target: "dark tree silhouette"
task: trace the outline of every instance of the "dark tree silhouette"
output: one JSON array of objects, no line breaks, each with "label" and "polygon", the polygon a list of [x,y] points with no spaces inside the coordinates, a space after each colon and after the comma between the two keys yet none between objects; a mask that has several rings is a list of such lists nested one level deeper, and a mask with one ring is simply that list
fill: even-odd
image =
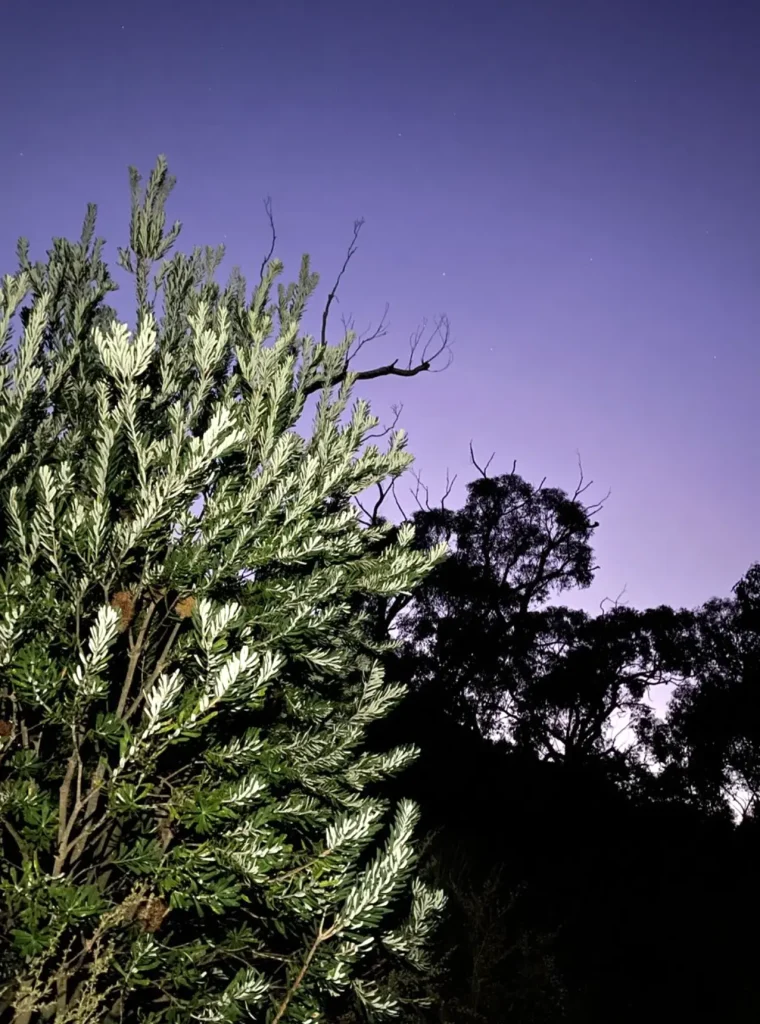
[{"label": "dark tree silhouette", "polygon": [[597,524],[592,518],[602,505],[584,506],[580,499],[585,487],[582,480],[572,497],[557,488],[533,487],[514,472],[493,478],[484,474],[468,485],[465,506],[459,511],[426,507],[415,514],[414,521],[421,547],[444,540],[452,547],[451,557],[439,567],[397,619],[404,642],[405,669],[417,689],[430,686],[460,720],[475,723],[487,731],[498,726],[517,687],[531,643],[530,611],[554,594],[575,587],[588,587],[593,579],[593,554],[589,541]]},{"label": "dark tree silhouette", "polygon": [[739,816],[743,819],[757,816],[760,791],[760,565],[754,565],[735,586],[732,598],[710,600],[696,613],[690,634],[682,681],[676,688],[668,709],[667,720],[654,726],[646,738],[663,771],[663,785],[669,785],[680,800],[691,802],[712,812]]},{"label": "dark tree silhouette", "polygon": [[[449,892],[449,908],[439,942],[441,970],[426,1021],[593,1023],[687,1020],[706,1017],[741,1024],[760,1015],[760,984],[754,979],[759,944],[753,930],[760,908],[754,879],[760,850],[760,823],[756,795],[760,787],[760,567],[753,566],[727,599],[714,599],[694,610],[660,607],[638,610],[616,604],[596,616],[552,603],[561,593],[590,584],[595,569],[591,544],[597,509],[559,491],[532,486],[514,473],[489,479],[483,472],[469,487],[461,510],[425,505],[414,515],[420,545],[446,538],[452,554],[402,605],[374,607],[380,632],[395,618],[401,647],[387,656],[389,671],[411,684],[412,696],[383,726],[382,742],[416,742],[423,755],[397,784],[421,802],[430,837],[426,868]],[[670,699],[664,720],[653,709],[655,692],[660,706]]]}]

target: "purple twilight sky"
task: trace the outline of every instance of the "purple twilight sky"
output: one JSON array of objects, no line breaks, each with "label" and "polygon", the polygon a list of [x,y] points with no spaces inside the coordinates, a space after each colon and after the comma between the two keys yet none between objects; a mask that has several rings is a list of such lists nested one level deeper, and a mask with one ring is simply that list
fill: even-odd
[{"label": "purple twilight sky", "polygon": [[[327,285],[341,263],[355,217],[366,217],[359,252],[343,285],[341,309],[364,327],[390,303],[390,333],[367,355],[367,363],[404,355],[408,337],[422,318],[446,312],[452,322],[455,362],[446,373],[364,386],[383,422],[399,400],[419,471],[435,497],[448,470],[459,475],[453,506],[470,478],[468,443],[500,473],[513,463],[528,480],[573,489],[579,451],[594,499],[611,490],[595,540],[600,570],[593,589],[568,601],[593,610],[626,587],[626,603],[692,605],[727,591],[760,554],[759,392],[760,348],[760,5],[729,0],[468,0],[305,1],[41,2],[10,5],[3,15],[0,272],[15,269],[15,239],[25,233],[39,259],[54,235],[78,236],[87,200],[97,202],[109,259],[127,238],[129,163],[147,174],[162,152],[179,180],[168,213],[184,222],[181,247],[225,242],[229,260],[254,277],[267,244],[262,198],[272,196],[282,255],[291,274],[305,249]],[[115,301],[129,315],[131,293]]]}]

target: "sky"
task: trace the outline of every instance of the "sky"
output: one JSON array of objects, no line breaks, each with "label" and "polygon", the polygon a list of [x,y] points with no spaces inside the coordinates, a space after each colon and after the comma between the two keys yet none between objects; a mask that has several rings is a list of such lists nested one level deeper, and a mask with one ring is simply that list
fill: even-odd
[{"label": "sky", "polygon": [[[422,320],[449,316],[454,360],[447,372],[373,382],[361,389],[384,424],[398,402],[422,479],[435,500],[448,473],[458,476],[448,504],[457,508],[474,473],[468,447],[497,474],[512,467],[531,482],[573,490],[581,457],[590,501],[609,494],[594,541],[599,569],[592,589],[563,599],[594,612],[606,596],[639,608],[662,603],[691,606],[728,591],[760,554],[759,386],[760,356],[760,5],[736,0],[467,0],[312,0],[300,2],[133,0],[129,3],[41,0],[4,9],[0,91],[4,99],[0,133],[0,273],[15,270],[15,239],[28,236],[33,258],[42,258],[53,236],[78,237],[87,201],[96,202],[108,258],[128,240],[128,164],[147,175],[161,152],[179,180],[167,212],[184,223],[179,247],[225,243],[228,269],[237,264],[253,279],[269,243],[262,199],[271,195],[278,236],[277,251],[293,275],[305,250],[322,276],[315,313],[344,257],[355,218],[365,217],[359,249],[342,284],[337,314],[352,315],[359,329],[376,322],[389,303],[389,334],[362,353],[361,367],[405,358],[409,337]],[[114,303],[130,317],[131,295],[123,291]]]}]

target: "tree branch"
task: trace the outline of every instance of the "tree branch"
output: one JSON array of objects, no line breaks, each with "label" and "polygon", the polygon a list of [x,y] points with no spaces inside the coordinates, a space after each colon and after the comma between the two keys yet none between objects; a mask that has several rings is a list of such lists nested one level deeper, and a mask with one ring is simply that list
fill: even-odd
[{"label": "tree branch", "polygon": [[271,234],[271,242],[270,247],[266,255],[262,261],[260,269],[260,283],[264,278],[266,268],[274,253],[276,242],[276,231],[273,213],[272,202],[271,197],[267,197],[264,201],[264,206],[267,216]]},{"label": "tree branch", "polygon": [[142,685],[129,708],[125,711],[123,717],[126,722],[130,719],[144,697],[159,677],[165,670],[168,663],[171,652],[177,636],[182,626],[181,620],[174,624],[167,641],[158,659],[156,667],[149,677],[147,682]]},{"label": "tree branch", "polygon": [[358,219],[354,222],[352,239],[349,245],[345,259],[326,301],[322,316],[321,337],[321,343],[324,347],[327,343],[327,329],[331,306],[335,300],[341,280],[346,271],[349,264],[357,249],[359,234],[364,223],[364,219]]},{"label": "tree branch", "polygon": [[322,924],[297,974],[289,988],[273,1019],[271,1024],[278,1024],[282,1020],[293,997],[302,984],[314,957],[320,945],[333,935],[331,931],[323,932],[324,918]]},{"label": "tree branch", "polygon": [[147,633],[151,619],[157,605],[156,601],[151,601],[146,610],[145,616],[136,642],[130,644],[130,654],[128,666],[116,711],[117,716],[121,716],[124,711],[139,660],[143,650]]},{"label": "tree branch", "polygon": [[[484,467],[481,467],[478,463],[474,454],[473,444],[471,440],[469,445],[470,459],[474,467],[479,473],[483,479],[488,479],[488,469],[495,456],[495,452],[492,453]],[[516,467],[516,459],[513,463],[512,471],[511,475],[514,475]]]},{"label": "tree branch", "polygon": [[[428,512],[439,511],[438,507],[434,509],[430,504],[429,488],[423,482],[420,474],[416,472],[412,474],[417,483],[416,488],[410,492],[418,506],[420,512]],[[444,492],[441,499],[439,508],[441,512],[445,511],[445,503],[450,495],[457,478],[457,473],[452,477],[450,477],[448,468],[446,474],[446,483]],[[425,497],[425,504],[423,505],[419,497],[420,490],[424,491]]]},{"label": "tree branch", "polygon": [[[387,334],[387,305],[378,326],[359,339],[355,347],[349,353],[341,370],[329,380],[319,378],[311,382],[305,389],[307,395],[321,389],[327,384],[336,385],[342,383],[350,371],[359,380],[368,380],[386,376],[412,377],[422,372],[439,372],[449,366],[451,361],[450,342],[450,324],[446,316],[442,315],[437,318],[429,338],[422,344],[426,321],[410,337],[410,353],[407,365],[400,368],[397,360],[379,367],[360,371],[352,371],[351,365],[360,351],[370,342]],[[323,350],[327,345],[328,324],[332,306],[336,299],[340,284],[351,260],[357,251],[359,234],[364,223],[362,218],[354,222],[352,237],[345,258],[327,298],[322,314],[320,341]],[[437,369],[432,368],[434,363],[445,351],[449,353],[446,365]],[[348,333],[351,327],[344,319],[344,327]]]}]

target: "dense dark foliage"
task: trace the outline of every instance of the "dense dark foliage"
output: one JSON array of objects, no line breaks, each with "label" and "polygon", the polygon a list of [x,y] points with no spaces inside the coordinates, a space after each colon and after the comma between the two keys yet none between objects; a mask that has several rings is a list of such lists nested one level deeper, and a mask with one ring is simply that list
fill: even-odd
[{"label": "dense dark foliage", "polygon": [[421,802],[429,829],[428,870],[450,893],[449,913],[439,938],[440,968],[433,1021],[532,1022],[754,1021],[760,1016],[760,982],[756,972],[759,899],[755,882],[760,850],[760,566],[753,566],[729,596],[690,610],[663,607],[639,610],[615,604],[595,616],[554,603],[563,591],[589,586],[595,572],[591,542],[597,513],[574,495],[532,486],[514,473],[492,479],[482,474],[471,484],[462,510],[422,509],[416,515],[421,544],[446,538],[453,551],[404,608],[391,609],[403,645],[391,659],[391,671],[412,684],[412,695],[384,727],[397,740],[416,740],[424,754],[398,784]]}]

